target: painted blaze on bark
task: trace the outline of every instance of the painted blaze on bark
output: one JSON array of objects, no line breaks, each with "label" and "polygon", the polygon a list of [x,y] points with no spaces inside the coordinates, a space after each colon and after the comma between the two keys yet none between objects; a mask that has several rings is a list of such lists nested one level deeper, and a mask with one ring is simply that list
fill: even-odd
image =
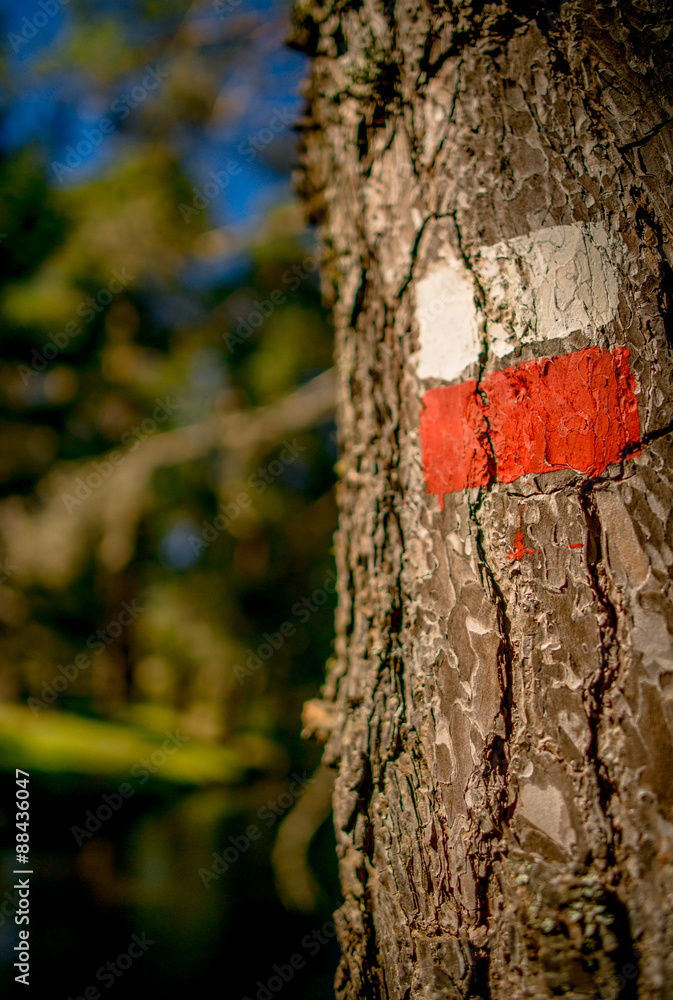
[{"label": "painted blaze on bark", "polygon": [[334,309],[340,382],[341,463],[337,638],[321,704],[312,708],[326,739],[325,758],[338,769],[334,806],[344,903],[336,915],[343,955],[336,986],[342,998],[673,997],[673,690],[671,380],[673,89],[667,55],[671,38],[670,6],[566,2],[554,13],[537,6],[421,3],[306,3],[296,10],[295,43],[315,55],[304,122],[302,191],[331,251],[323,286]]}]

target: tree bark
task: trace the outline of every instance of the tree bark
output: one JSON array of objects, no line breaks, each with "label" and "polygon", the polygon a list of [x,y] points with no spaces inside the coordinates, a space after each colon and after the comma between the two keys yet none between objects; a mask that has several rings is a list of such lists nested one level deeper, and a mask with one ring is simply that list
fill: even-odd
[{"label": "tree bark", "polygon": [[299,0],[293,42],[314,56],[302,133],[302,192],[331,252],[322,277],[336,325],[341,447],[337,636],[321,703],[309,705],[306,725],[326,738],[325,761],[338,768],[334,810],[344,902],[336,916],[343,956],[336,982],[340,998],[673,998],[673,848],[672,373],[673,85],[667,57],[672,35],[671,4],[572,0],[548,11],[534,2],[486,5],[432,0]]}]

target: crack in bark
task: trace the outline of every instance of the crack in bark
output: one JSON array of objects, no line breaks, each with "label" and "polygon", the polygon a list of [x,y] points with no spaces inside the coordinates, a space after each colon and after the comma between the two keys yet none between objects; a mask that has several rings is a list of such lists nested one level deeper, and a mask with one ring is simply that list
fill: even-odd
[{"label": "crack in bark", "polygon": [[659,133],[664,128],[673,124],[673,117],[670,117],[652,128],[641,138],[625,144],[616,146],[616,149],[621,153],[643,146]]},{"label": "crack in bark", "polygon": [[397,298],[401,300],[403,295],[408,287],[414,279],[414,271],[415,265],[418,259],[418,249],[426,227],[432,221],[436,221],[450,216],[446,213],[442,214],[429,213],[423,221],[418,231],[410,252],[410,260],[408,274],[403,283],[397,292]]},{"label": "crack in bark", "polygon": [[[605,616],[604,621],[598,621],[601,644],[600,670],[583,694],[588,711],[590,740],[586,755],[593,768],[597,784],[600,805],[605,820],[608,873],[613,878],[619,870],[616,854],[616,840],[620,834],[613,815],[612,800],[619,792],[608,775],[600,757],[598,744],[605,699],[619,669],[618,639],[617,635],[619,616],[618,610],[607,593],[607,583],[603,578],[606,572],[598,570],[604,561],[602,546],[602,527],[597,507],[592,492],[592,484],[586,484],[579,492],[580,505],[585,517],[588,532],[587,565],[595,593]],[[613,891],[611,895],[611,909],[617,918],[611,927],[617,938],[622,956],[627,955],[630,963],[638,970],[639,966],[627,910]],[[623,997],[635,1000],[637,992],[637,977],[627,983]]]},{"label": "crack in bark", "polygon": [[[598,738],[605,695],[618,670],[617,639],[618,612],[608,595],[599,568],[603,560],[601,538],[602,528],[597,508],[592,493],[592,483],[580,488],[578,496],[587,526],[587,566],[595,594],[604,616],[603,622],[598,620],[600,640],[600,664],[595,680],[589,684],[584,694],[588,713],[590,740],[587,756],[595,772],[602,812],[607,821],[606,826],[610,830],[610,801],[615,792],[601,765],[598,749]],[[608,839],[607,846],[610,865],[615,865],[614,846]]]}]

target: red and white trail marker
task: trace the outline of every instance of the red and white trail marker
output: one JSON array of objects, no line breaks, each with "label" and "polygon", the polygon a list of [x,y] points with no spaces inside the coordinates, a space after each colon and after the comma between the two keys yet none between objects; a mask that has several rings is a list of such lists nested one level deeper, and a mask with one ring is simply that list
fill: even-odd
[{"label": "red and white trail marker", "polygon": [[[607,466],[638,450],[640,431],[635,382],[626,347],[608,351],[592,346],[560,356],[537,358],[476,379],[430,389],[424,393],[420,432],[427,489],[442,501],[445,493],[495,482],[511,482],[525,474],[570,469],[592,476],[599,475]],[[519,343],[532,343],[565,336],[577,330],[592,334],[614,317],[619,299],[615,263],[619,254],[600,225],[552,227],[480,250],[474,268],[482,287],[503,318],[503,323],[488,323],[488,352],[504,358]],[[420,334],[419,377],[452,381],[477,360],[485,346],[477,337],[481,325],[468,270],[462,263],[452,258],[435,267],[418,285],[417,312]]]}]

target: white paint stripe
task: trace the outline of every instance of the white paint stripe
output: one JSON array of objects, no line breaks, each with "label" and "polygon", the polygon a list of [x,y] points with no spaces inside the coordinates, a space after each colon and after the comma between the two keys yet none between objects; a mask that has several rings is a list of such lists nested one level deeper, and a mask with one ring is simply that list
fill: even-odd
[{"label": "white paint stripe", "polygon": [[419,282],[416,290],[417,300],[416,316],[420,329],[420,352],[418,366],[419,378],[435,377],[450,380],[456,378],[460,372],[479,357],[480,350],[478,317],[474,301],[474,285],[469,272],[462,262],[454,261],[442,263]]},{"label": "white paint stripe", "polygon": [[[615,267],[619,253],[601,224],[576,224],[542,229],[528,236],[518,237],[479,250],[474,258],[473,269],[489,301],[489,312],[498,316],[498,322],[488,321],[487,330],[490,351],[500,358],[506,356],[519,344],[564,337],[575,331],[596,331],[614,318],[618,303],[618,285]],[[474,277],[461,260],[451,259],[436,266],[418,283],[416,315],[420,332],[418,372],[420,378],[434,377],[449,381],[456,379],[467,366],[477,361],[481,350],[479,332],[485,319],[476,306]]]}]

